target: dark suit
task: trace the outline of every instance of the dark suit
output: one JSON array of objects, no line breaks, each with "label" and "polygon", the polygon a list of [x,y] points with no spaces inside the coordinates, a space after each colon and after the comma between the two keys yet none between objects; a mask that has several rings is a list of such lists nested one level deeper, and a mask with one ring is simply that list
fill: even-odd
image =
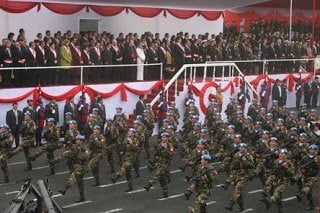
[{"label": "dark suit", "polygon": [[[35,56],[31,53],[30,49],[27,49],[25,53],[26,62],[28,67],[37,67],[38,65],[37,57],[36,54],[35,55]],[[26,71],[26,75],[28,76],[29,85],[34,86],[36,86],[38,82],[37,79],[37,70],[35,69],[30,70],[32,69]],[[36,52],[34,49],[35,52],[35,54]]]},{"label": "dark suit", "polygon": [[[113,59],[113,57],[111,49],[107,47],[102,52],[102,64],[107,65],[112,65]],[[109,81],[114,80],[112,73],[112,68],[110,67],[104,68],[104,71],[102,73],[102,78],[105,80],[103,81],[111,82]]]},{"label": "dark suit", "polygon": [[[26,61],[23,62],[25,63],[20,63],[22,62],[21,60],[25,59],[23,48],[17,48],[13,46],[12,48],[11,46],[13,61],[13,66],[16,67],[25,67],[26,63]],[[20,69],[22,70],[14,70],[14,75],[16,80],[17,86],[24,86],[28,77],[27,75],[26,77],[26,70],[24,69]]]},{"label": "dark suit", "polygon": [[[94,47],[90,49],[90,54],[91,62],[95,65],[100,65],[102,64],[101,57],[101,53],[102,51],[100,47],[99,51],[100,49],[100,56],[98,53],[95,48],[96,47]],[[94,82],[102,81],[101,80],[101,68],[93,68],[93,72],[91,72],[90,77],[91,75],[90,79],[94,80]]]},{"label": "dark suit", "polygon": [[[15,115],[13,110],[8,110],[6,114],[6,122],[9,126],[12,134],[15,140],[16,147],[19,146],[19,132],[23,119],[23,115],[21,111],[19,110],[17,110],[17,118]],[[18,118],[18,122],[17,120]]]},{"label": "dark suit", "polygon": [[[37,62],[38,66],[41,67],[47,66],[47,62],[45,50],[44,47],[41,51],[40,47],[36,47]],[[40,69],[42,70],[38,70],[36,75],[39,80],[39,81],[43,86],[46,83],[47,79],[47,70],[45,69]],[[43,49],[43,53],[42,51]]]},{"label": "dark suit", "polygon": [[304,99],[304,103],[307,104],[307,107],[310,108],[311,101],[312,89],[311,83],[309,83],[307,82],[303,84]]},{"label": "dark suit", "polygon": [[279,104],[280,103],[282,102],[282,99],[284,95],[282,92],[282,90],[281,86],[278,87],[275,83],[272,88],[272,100],[277,100]]},{"label": "dark suit", "polygon": [[185,62],[184,60],[185,60],[184,56],[185,52],[184,47],[181,45],[176,44],[174,47],[174,54],[173,54],[175,66],[175,72],[178,72],[181,67],[182,67]]},{"label": "dark suit", "polygon": [[49,102],[51,103],[48,103],[45,107],[45,113],[46,119],[50,118],[54,118],[56,122],[59,122],[59,112],[58,105],[55,103]]},{"label": "dark suit", "polygon": [[143,111],[145,110],[145,106],[144,103],[140,102],[142,101],[140,100],[136,103],[135,114],[138,115],[143,115]]},{"label": "dark suit", "polygon": [[76,119],[77,114],[76,116],[76,114],[78,109],[77,108],[76,104],[68,103],[66,103],[64,107],[64,116],[67,112],[71,112],[72,114],[72,118],[75,119]]},{"label": "dark suit", "polygon": [[[0,53],[0,64],[2,64],[4,68],[5,67],[11,67],[13,66],[12,62],[13,62],[12,52],[10,48],[8,48],[2,47]],[[2,80],[4,87],[10,87],[11,85],[11,70],[5,70],[3,71],[2,72]]]},{"label": "dark suit", "polygon": [[[45,47],[46,52],[47,64],[47,66],[58,66],[59,56],[59,51],[56,51],[56,55],[48,46],[46,49]],[[57,69],[48,69],[46,79],[48,84],[56,84]]]}]

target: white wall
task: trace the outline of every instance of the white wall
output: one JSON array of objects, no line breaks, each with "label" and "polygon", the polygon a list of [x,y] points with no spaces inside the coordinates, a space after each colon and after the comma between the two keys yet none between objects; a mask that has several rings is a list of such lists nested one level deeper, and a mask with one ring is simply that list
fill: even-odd
[{"label": "white wall", "polygon": [[136,32],[140,34],[146,31],[158,32],[162,35],[167,32],[171,34],[181,31],[198,34],[207,32],[216,34],[222,31],[223,23],[222,15],[217,21],[209,21],[202,17],[196,15],[189,19],[178,19],[167,13],[167,17],[163,17],[163,12],[153,18],[145,18],[137,15],[130,11],[128,14],[124,11],[116,16],[108,17],[101,16],[92,11],[88,13],[84,9],[76,14],[70,15],[63,15],[52,12],[43,6],[41,6],[41,9],[38,13],[36,7],[26,13],[16,14],[7,13],[1,10],[0,11],[0,38],[6,37],[8,32],[14,32],[17,36],[19,28],[24,28],[26,31],[28,40],[34,39],[37,33],[40,32],[44,33],[47,29],[53,32],[60,30],[63,32],[70,29],[74,32],[79,32],[79,18],[91,18],[100,19],[99,26],[99,31],[107,31],[116,34],[122,32],[126,33],[131,32]]}]

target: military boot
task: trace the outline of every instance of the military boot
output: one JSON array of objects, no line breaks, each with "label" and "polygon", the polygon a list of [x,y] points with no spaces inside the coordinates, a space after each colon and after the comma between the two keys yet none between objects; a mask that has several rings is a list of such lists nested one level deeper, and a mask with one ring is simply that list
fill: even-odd
[{"label": "military boot", "polygon": [[227,190],[230,184],[230,182],[228,181],[224,181],[224,183],[220,186],[224,189]]},{"label": "military boot", "polygon": [[206,213],[206,211],[207,213],[206,204],[202,205],[200,207],[200,212],[202,213]]},{"label": "military boot", "polygon": [[269,209],[271,206],[273,202],[268,200],[266,198],[264,199],[260,199],[258,200],[264,203],[265,203],[266,207],[266,209]]},{"label": "military boot", "polygon": [[118,174],[116,177],[112,177],[109,179],[113,182],[111,183],[116,183],[116,182],[120,177]]},{"label": "military boot", "polygon": [[191,195],[192,195],[192,192],[189,190],[187,190],[184,195],[185,195],[185,199],[188,200],[189,200]]},{"label": "military boot", "polygon": [[149,191],[152,185],[149,181],[148,184],[143,187],[147,190],[145,191]]},{"label": "military boot", "polygon": [[135,174],[137,174],[133,177],[136,178],[140,177],[139,170],[137,167],[136,169],[133,170],[135,170]]},{"label": "military boot", "polygon": [[134,189],[133,188],[132,184],[129,184],[128,187],[128,189],[124,191],[126,192],[130,192]]},{"label": "military boot", "polygon": [[315,209],[312,195],[313,194],[309,193],[307,194],[307,198],[309,202],[309,206],[305,208],[305,210],[310,211],[314,210]]},{"label": "military boot", "polygon": [[231,200],[228,205],[225,206],[225,210],[226,209],[230,211],[232,211],[234,203],[235,202]]},{"label": "military boot", "polygon": [[55,175],[55,171],[54,168],[50,168],[50,171],[48,175],[46,176],[50,176]]},{"label": "military boot", "polygon": [[299,202],[301,202],[303,198],[304,198],[306,194],[304,192],[300,192],[302,193],[296,195],[298,203]]},{"label": "military boot", "polygon": [[168,192],[167,191],[163,191],[163,193],[159,198],[161,199],[168,198]]},{"label": "military boot", "polygon": [[268,195],[264,192],[260,193],[262,194],[262,197],[257,200],[264,202],[262,201],[265,200],[267,196]]},{"label": "military boot", "polygon": [[57,191],[63,195],[65,195],[67,190],[71,187],[67,185],[63,188],[61,189],[57,189],[59,190]]},{"label": "military boot", "polygon": [[78,200],[75,201],[76,203],[83,202],[85,201],[84,192],[80,192],[80,196]]},{"label": "military boot", "polygon": [[240,209],[236,210],[236,212],[240,212],[244,211],[244,206],[243,202],[239,202],[238,205],[239,203],[239,208]]},{"label": "military boot", "polygon": [[31,163],[28,163],[26,169],[25,167],[24,171],[31,171],[32,170],[32,166]]},{"label": "military boot", "polygon": [[5,171],[4,174],[4,183],[9,183],[9,176],[8,171]]},{"label": "military boot", "polygon": [[179,169],[183,172],[185,172],[186,166],[186,165],[182,166],[179,166]]}]

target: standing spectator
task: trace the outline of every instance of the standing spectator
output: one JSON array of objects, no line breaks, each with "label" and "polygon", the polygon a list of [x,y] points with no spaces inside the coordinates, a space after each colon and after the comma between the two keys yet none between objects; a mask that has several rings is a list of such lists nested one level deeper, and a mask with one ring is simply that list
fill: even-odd
[{"label": "standing spectator", "polygon": [[145,110],[144,97],[144,95],[140,95],[139,98],[138,102],[136,104],[135,113],[136,117],[138,115],[143,115],[143,111]]},{"label": "standing spectator", "polygon": [[272,88],[272,98],[273,102],[274,100],[278,101],[279,105],[281,103],[284,96],[282,87],[281,86],[281,81],[278,79],[276,79],[276,81]]},{"label": "standing spectator", "polygon": [[[124,63],[129,64],[136,64],[137,60],[136,48],[134,44],[134,40],[130,37],[127,41],[128,41],[127,45],[125,45],[124,54]],[[129,77],[125,80],[131,81],[135,79],[136,77],[136,68],[132,66],[133,67],[127,67],[126,70],[127,71],[124,76],[128,76]]]},{"label": "standing spectator", "polygon": [[280,101],[279,104],[280,107],[285,106],[287,101],[287,87],[285,83],[283,82],[281,82],[281,87],[280,85],[281,89],[281,92],[282,96]]},{"label": "standing spectator", "polygon": [[10,129],[15,141],[15,143],[16,149],[19,145],[19,133],[20,129],[23,119],[23,115],[21,111],[19,110],[18,109],[18,103],[16,102],[15,101],[12,105],[12,109],[6,112],[6,122],[10,128]]},{"label": "standing spectator", "polygon": [[[45,50],[45,44],[43,40],[39,41],[39,45],[35,48],[37,56],[37,63],[39,67],[43,67],[47,66],[47,56]],[[39,82],[36,83],[40,83],[42,85],[46,85],[47,83],[47,77],[46,79],[47,74],[47,70],[43,69],[38,69],[36,75],[37,75],[37,79],[39,79]]]},{"label": "standing spectator", "polygon": [[295,87],[296,91],[296,108],[300,108],[301,100],[303,93],[303,89],[301,80],[301,76],[300,74],[300,78],[297,83]]},{"label": "standing spectator", "polygon": [[[47,61],[47,65],[50,66],[58,66],[58,60],[59,56],[57,51],[55,42],[51,42],[53,43],[50,43],[48,48],[46,49]],[[54,85],[56,84],[57,76],[57,69],[48,69],[46,77],[47,83],[50,85]]]},{"label": "standing spectator", "polygon": [[312,91],[312,107],[316,107],[317,106],[318,98],[320,87],[320,82],[318,77],[316,77],[314,81],[313,81],[311,85]]},{"label": "standing spectator", "polygon": [[63,112],[64,116],[67,112],[70,112],[71,114],[72,119],[76,119],[77,115],[76,112],[77,114],[77,108],[74,102],[74,97],[70,97],[64,107],[64,114]]},{"label": "standing spectator", "polygon": [[270,84],[268,84],[265,80],[264,82],[261,86],[260,95],[260,103],[263,108],[268,109],[269,100],[271,92],[271,89]]},{"label": "standing spectator", "polygon": [[304,83],[303,86],[304,98],[304,102],[307,106],[307,108],[310,108],[312,91],[311,80],[310,78],[306,80],[308,81]]},{"label": "standing spectator", "polygon": [[173,56],[174,58],[175,68],[175,72],[178,72],[185,62],[185,50],[181,42],[182,42],[181,36],[176,38],[176,43],[175,43]]},{"label": "standing spectator", "polygon": [[37,121],[36,140],[36,144],[37,146],[41,146],[42,144],[41,142],[42,134],[45,124],[46,118],[45,113],[45,109],[41,100],[39,100],[39,105],[36,109]]},{"label": "standing spectator", "polygon": [[138,47],[136,48],[137,56],[137,65],[138,63],[137,72],[137,80],[140,81],[144,80],[144,68],[143,64],[144,64],[146,59],[145,52],[142,46],[142,42],[141,41],[138,43]]},{"label": "standing spectator", "polygon": [[[25,67],[26,65],[26,61],[24,52],[22,48],[21,47],[21,43],[18,41],[17,41],[13,44],[15,45],[11,47],[12,51],[13,65],[15,67]],[[18,69],[20,70],[14,70],[14,74],[16,81],[17,86],[23,86],[25,85],[27,76],[25,74],[26,70],[22,69]]]},{"label": "standing spectator", "polygon": [[[13,66],[13,57],[11,49],[11,43],[8,39],[4,39],[3,41],[3,45],[0,50],[0,67],[8,68]],[[3,86],[6,87],[10,87],[12,86],[11,82],[12,80],[11,76],[12,72],[12,70],[3,70],[2,73],[2,78]]]},{"label": "standing spectator", "polygon": [[[158,57],[156,52],[155,45],[154,43],[151,43],[150,46],[147,51],[147,63],[150,64],[157,63],[158,61]],[[146,75],[148,80],[155,80],[157,75],[156,71],[156,67],[152,66],[149,66],[148,68],[147,75]]]},{"label": "standing spectator", "polygon": [[[95,42],[94,46],[95,47],[91,48],[90,53],[91,63],[92,61],[93,65],[100,65],[102,64],[101,55],[101,49],[100,44],[99,42]],[[92,73],[91,75],[91,79],[95,81],[93,82],[99,82],[97,81],[101,80],[101,68],[94,68]],[[94,76],[96,77],[93,77]],[[97,79],[94,79],[95,78]]]},{"label": "standing spectator", "polygon": [[[105,65],[112,65],[113,60],[112,57],[111,42],[108,42],[102,52],[102,64]],[[105,67],[107,68],[103,68],[102,74],[102,78],[105,82],[109,82],[113,81],[113,71],[112,67]]]},{"label": "standing spectator", "polygon": [[244,33],[246,30],[246,23],[245,18],[242,18],[240,22],[240,33]]},{"label": "standing spectator", "polygon": [[52,98],[49,103],[45,106],[45,109],[46,119],[50,118],[54,118],[57,123],[59,122],[59,109],[57,104],[54,98]]},{"label": "standing spectator", "polygon": [[[62,45],[60,49],[60,66],[71,66],[72,64],[72,55],[70,47],[70,42],[68,39],[64,39],[62,43]],[[70,68],[60,68],[59,75],[59,82],[64,85],[65,84],[69,84],[70,80]]]}]

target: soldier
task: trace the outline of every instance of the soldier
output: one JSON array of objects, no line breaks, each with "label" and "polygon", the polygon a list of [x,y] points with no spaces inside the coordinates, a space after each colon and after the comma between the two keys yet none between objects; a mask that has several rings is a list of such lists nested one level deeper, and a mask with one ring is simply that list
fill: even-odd
[{"label": "soldier", "polygon": [[121,176],[125,175],[128,182],[128,188],[125,192],[129,192],[133,190],[131,172],[131,170],[137,158],[137,154],[139,150],[139,143],[135,135],[137,131],[133,127],[128,130],[127,136],[124,141],[125,145],[125,150],[121,151],[120,155],[124,155],[123,160],[121,167],[117,173],[116,172],[116,177],[111,177],[111,180],[114,184]]},{"label": "soldier", "polygon": [[152,136],[154,127],[154,117],[153,119],[150,113],[150,110],[145,109],[143,113],[143,122],[146,128],[146,132],[145,147],[147,147],[146,151],[147,157],[146,155],[146,159],[149,159],[150,157],[149,140],[150,137]]},{"label": "soldier", "polygon": [[236,105],[235,98],[233,97],[230,98],[230,104],[229,102],[225,111],[226,114],[228,119],[231,119],[234,114],[235,114],[236,110]]},{"label": "soldier", "polygon": [[14,155],[22,151],[23,150],[27,164],[27,168],[24,170],[27,171],[32,170],[32,168],[30,156],[30,149],[34,142],[36,130],[36,125],[34,121],[32,120],[31,119],[32,114],[28,111],[26,111],[24,115],[24,120],[20,128],[20,133],[22,136],[22,142],[21,146],[20,146],[12,152],[12,155]]},{"label": "soldier", "polygon": [[119,133],[117,127],[116,129],[113,123],[113,120],[109,118],[110,119],[106,119],[106,123],[104,133],[104,135],[106,139],[106,143],[107,147],[106,148],[106,152],[107,160],[110,166],[110,173],[113,173],[114,171],[114,165],[113,152],[117,138],[119,137]]},{"label": "soldier", "polygon": [[303,157],[300,163],[300,165],[298,169],[298,173],[302,175],[301,176],[300,178],[304,180],[302,189],[299,194],[296,195],[299,203],[300,201],[301,203],[302,198],[306,196],[309,202],[309,206],[304,210],[314,210],[313,193],[313,188],[315,184],[316,186],[317,180],[318,182],[317,176],[319,172],[320,158],[318,155],[317,157],[318,150],[318,146],[314,144],[309,146],[308,150],[308,154]]},{"label": "soldier", "polygon": [[11,147],[14,139],[12,134],[10,133],[10,129],[8,125],[6,124],[0,126],[0,166],[4,174],[4,183],[8,183],[9,181],[8,165],[7,164],[8,156],[10,156]]},{"label": "soldier", "polygon": [[118,156],[119,164],[120,166],[123,160],[123,157],[121,153],[125,150],[125,143],[124,143],[126,135],[127,128],[125,119],[124,118],[122,113],[118,113],[115,115],[114,126],[117,130],[116,130],[119,134],[119,135],[116,140],[115,149]]},{"label": "soldier", "polygon": [[63,156],[66,160],[66,162],[70,172],[71,173],[73,169],[74,160],[73,151],[72,153],[73,145],[73,144],[77,136],[81,134],[80,133],[77,129],[77,122],[74,120],[70,120],[68,123],[68,129],[65,134],[63,146],[64,148]]},{"label": "soldier", "polygon": [[90,137],[88,141],[88,147],[90,150],[91,154],[90,159],[88,163],[88,166],[92,172],[95,179],[95,183],[91,186],[96,186],[100,185],[99,164],[101,160],[104,156],[106,152],[106,139],[102,133],[101,132],[101,127],[97,125],[93,127],[93,133]]},{"label": "soldier", "polygon": [[57,190],[63,195],[65,195],[66,191],[75,183],[77,183],[80,195],[80,199],[75,202],[81,202],[85,201],[84,192],[84,183],[83,179],[84,175],[86,172],[86,165],[89,159],[90,155],[90,151],[84,142],[85,142],[85,137],[80,135],[78,135],[77,137],[76,135],[75,145],[73,145],[75,154],[74,157],[74,167],[64,188]]},{"label": "soldier", "polygon": [[47,152],[47,158],[49,162],[50,170],[50,171],[49,175],[53,175],[55,174],[54,165],[53,160],[54,162],[54,151],[59,148],[60,148],[59,141],[59,132],[57,126],[56,128],[55,119],[53,118],[48,118],[47,120],[47,124],[44,131],[43,138],[45,138],[47,143],[39,149],[37,153],[29,157],[33,160],[33,161],[44,153]]},{"label": "soldier", "polygon": [[226,209],[232,211],[233,205],[237,202],[239,206],[239,210],[236,212],[240,212],[244,211],[244,206],[243,195],[244,189],[245,191],[246,184],[249,178],[249,170],[253,168],[254,164],[252,156],[247,152],[247,144],[243,143],[239,143],[239,152],[235,153],[233,157],[231,166],[231,170],[234,176],[234,183],[235,185],[231,201],[230,201],[229,205],[225,206]]},{"label": "soldier", "polygon": [[196,176],[193,178],[193,182],[188,188],[186,194],[185,192],[185,197],[188,201],[193,191],[197,192],[196,193],[196,198],[191,208],[189,209],[191,213],[198,212],[207,212],[206,208],[206,204],[212,188],[213,182],[215,181],[217,173],[210,165],[211,157],[210,155],[203,155],[201,158],[201,163],[198,167]]},{"label": "soldier", "polygon": [[172,157],[174,153],[173,146],[169,143],[170,135],[168,132],[165,132],[161,134],[161,143],[157,146],[157,151],[154,156],[155,162],[155,173],[153,177],[144,188],[148,191],[149,191],[152,185],[158,180],[160,184],[163,191],[163,195],[159,198],[167,198],[168,196],[168,189],[167,185],[168,181],[168,176],[170,172],[170,163],[172,159]]},{"label": "soldier", "polygon": [[269,201],[267,198],[261,199],[258,200],[266,204],[266,209],[270,208],[273,203],[277,204],[278,210],[278,212],[282,212],[282,195],[287,189],[290,180],[293,175],[294,171],[293,169],[294,169],[292,164],[287,158],[288,151],[285,149],[280,149],[278,159],[274,161],[272,169],[270,174],[267,179],[266,184],[266,189],[269,194],[270,194],[271,198]]}]

